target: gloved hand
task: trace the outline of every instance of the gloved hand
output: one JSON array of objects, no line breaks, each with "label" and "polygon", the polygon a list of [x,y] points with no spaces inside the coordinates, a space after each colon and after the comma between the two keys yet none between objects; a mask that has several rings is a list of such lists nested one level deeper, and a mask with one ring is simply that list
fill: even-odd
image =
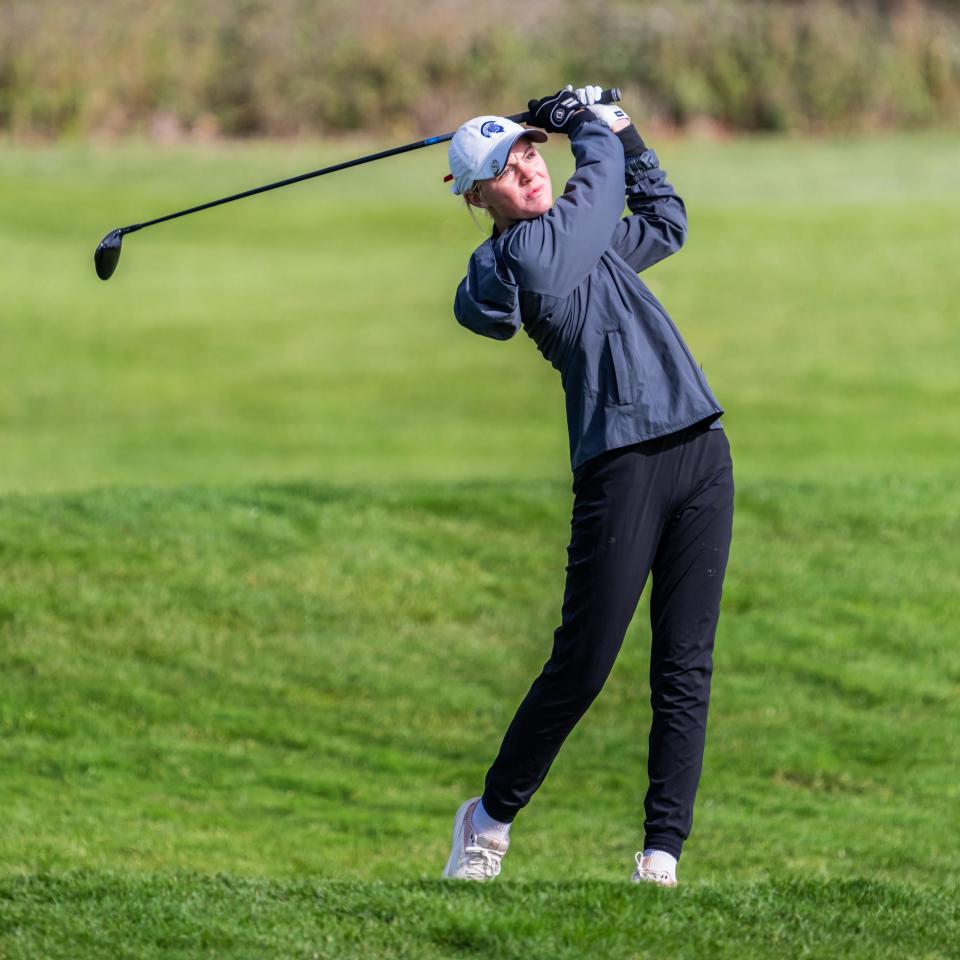
[{"label": "gloved hand", "polygon": [[581,104],[585,105],[600,121],[616,132],[628,125],[630,121],[629,117],[617,104],[603,104],[599,102],[603,87],[596,85],[588,85],[574,90],[571,84],[564,89],[573,93]]},{"label": "gloved hand", "polygon": [[565,90],[572,92],[583,105],[590,106],[599,102],[603,88],[598,85],[587,85],[583,87],[574,89],[570,83],[565,88]]},{"label": "gloved hand", "polygon": [[569,90],[561,90],[554,94],[540,99],[531,99],[528,103],[528,122],[549,132],[569,133],[582,122],[582,116],[574,122],[574,118],[584,110],[584,106]]}]

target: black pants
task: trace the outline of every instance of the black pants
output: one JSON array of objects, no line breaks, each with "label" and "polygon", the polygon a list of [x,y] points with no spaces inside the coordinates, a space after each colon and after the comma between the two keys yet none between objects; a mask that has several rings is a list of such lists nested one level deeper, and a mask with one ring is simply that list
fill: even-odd
[{"label": "black pants", "polygon": [[600,692],[615,661],[648,576],[652,569],[650,678],[652,713],[648,758],[649,787],[645,800],[645,846],[664,850],[678,857],[692,825],[694,800],[701,772],[712,669],[712,652],[732,528],[733,484],[729,447],[724,431],[697,425],[669,436],[611,451],[587,462],[574,475],[575,498],[561,626],[555,632],[552,654],[519,707],[486,778],[482,803],[492,817],[509,823],[538,789],[567,736]]}]

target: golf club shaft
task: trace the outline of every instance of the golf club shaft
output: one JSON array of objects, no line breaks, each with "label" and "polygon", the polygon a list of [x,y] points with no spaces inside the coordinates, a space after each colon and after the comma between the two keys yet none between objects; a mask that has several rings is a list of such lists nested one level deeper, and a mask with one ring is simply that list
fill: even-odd
[{"label": "golf club shaft", "polygon": [[[452,139],[455,132],[431,137],[360,158],[354,159],[261,186],[229,196],[211,201],[141,223],[130,225],[119,229],[122,234],[132,233],[143,228],[234,201],[355,166],[390,157]],[[612,103],[620,100],[620,91],[616,88],[602,91],[600,103]],[[520,123],[529,119],[528,114],[524,112],[507,117],[512,121]]]}]

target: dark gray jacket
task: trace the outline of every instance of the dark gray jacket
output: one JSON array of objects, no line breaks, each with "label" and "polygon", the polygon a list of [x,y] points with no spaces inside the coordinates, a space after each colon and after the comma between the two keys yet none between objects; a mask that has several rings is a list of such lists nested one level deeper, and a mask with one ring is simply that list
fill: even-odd
[{"label": "dark gray jacket", "polygon": [[[551,210],[537,218],[519,221],[487,240],[474,252],[456,294],[454,310],[458,322],[477,333],[497,339],[510,339],[522,325],[544,356],[560,373],[565,393],[572,469],[608,450],[672,433],[702,420],[716,420],[723,412],[673,322],[637,273],[680,249],[686,234],[685,207],[666,180],[653,151],[647,150],[634,130],[625,140],[643,152],[625,157],[622,139],[599,121],[588,120],[570,136],[577,169]],[[625,184],[630,215],[622,218]]]}]

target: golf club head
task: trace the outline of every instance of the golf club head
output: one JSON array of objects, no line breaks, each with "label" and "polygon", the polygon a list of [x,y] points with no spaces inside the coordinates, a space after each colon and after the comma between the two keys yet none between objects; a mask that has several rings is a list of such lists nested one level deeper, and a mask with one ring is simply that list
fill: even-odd
[{"label": "golf club head", "polygon": [[100,279],[106,281],[113,275],[120,257],[122,239],[124,231],[120,229],[115,229],[103,238],[96,249],[94,256],[96,272]]}]

